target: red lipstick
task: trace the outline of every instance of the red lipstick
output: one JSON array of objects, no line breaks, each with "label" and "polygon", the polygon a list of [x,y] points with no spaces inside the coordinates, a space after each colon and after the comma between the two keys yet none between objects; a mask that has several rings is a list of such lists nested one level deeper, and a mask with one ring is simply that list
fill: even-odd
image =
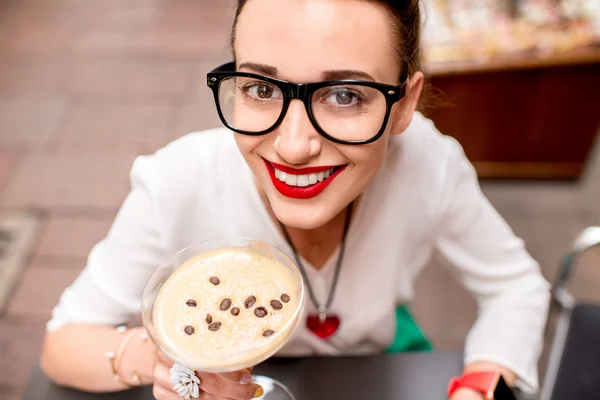
[{"label": "red lipstick", "polygon": [[[297,169],[270,162],[264,159],[263,159],[270,176],[275,187],[281,194],[287,197],[298,199],[308,199],[317,196],[322,193],[345,168],[345,166],[320,166]],[[334,172],[327,178],[320,182],[303,187],[289,185],[276,178],[275,173],[275,168],[283,172],[295,175],[304,175],[322,172],[334,168]]]}]

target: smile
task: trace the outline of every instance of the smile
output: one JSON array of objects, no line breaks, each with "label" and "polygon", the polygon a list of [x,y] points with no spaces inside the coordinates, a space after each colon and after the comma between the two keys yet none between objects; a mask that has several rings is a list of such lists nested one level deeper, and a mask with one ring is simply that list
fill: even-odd
[{"label": "smile", "polygon": [[275,188],[283,195],[287,197],[299,199],[308,199],[316,196],[323,192],[341,172],[345,169],[346,165],[340,166],[322,166],[298,169],[288,167],[267,161],[263,159]]}]

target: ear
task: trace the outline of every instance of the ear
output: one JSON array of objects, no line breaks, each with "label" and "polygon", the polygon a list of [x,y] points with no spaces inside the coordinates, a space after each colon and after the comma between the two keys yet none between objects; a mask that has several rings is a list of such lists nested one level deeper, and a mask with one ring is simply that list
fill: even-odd
[{"label": "ear", "polygon": [[419,71],[408,78],[407,85],[407,89],[406,96],[401,100],[393,105],[390,116],[390,123],[391,125],[390,134],[401,134],[406,130],[412,119],[412,116],[417,107],[422,90],[424,81],[424,77],[423,73]]}]

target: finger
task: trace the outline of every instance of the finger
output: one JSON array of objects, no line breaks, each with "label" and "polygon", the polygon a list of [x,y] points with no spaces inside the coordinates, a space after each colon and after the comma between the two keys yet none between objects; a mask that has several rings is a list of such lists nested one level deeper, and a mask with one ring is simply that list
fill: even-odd
[{"label": "finger", "polygon": [[153,387],[153,397],[158,400],[181,400],[182,398],[175,392],[159,385],[155,384]]},{"label": "finger", "polygon": [[245,400],[253,398],[259,389],[258,385],[252,383],[244,384],[228,381],[215,374],[204,374],[200,373],[199,376],[201,381],[200,388],[203,391],[209,394],[217,395],[236,400]]},{"label": "finger", "polygon": [[161,363],[157,363],[154,370],[154,381],[155,385],[158,385],[167,388],[171,388],[175,385],[170,381],[170,368],[166,365]]},{"label": "finger", "polygon": [[222,373],[218,374],[221,378],[227,381],[236,383],[240,383],[245,384],[250,383],[252,376],[249,369],[243,369],[243,370],[232,372],[226,373]]},{"label": "finger", "polygon": [[232,399],[224,397],[218,395],[210,394],[205,392],[201,392],[201,394],[198,400],[232,400]]},{"label": "finger", "polygon": [[161,351],[158,351],[158,361],[166,364],[169,368],[175,363],[170,358]]}]

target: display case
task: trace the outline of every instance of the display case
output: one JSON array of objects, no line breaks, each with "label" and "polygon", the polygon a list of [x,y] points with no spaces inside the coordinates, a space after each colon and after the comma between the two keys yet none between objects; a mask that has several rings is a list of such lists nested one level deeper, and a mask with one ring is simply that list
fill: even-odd
[{"label": "display case", "polygon": [[481,177],[506,178],[577,178],[581,175],[600,123],[600,0],[505,0],[425,0],[423,50],[427,75],[440,103],[436,108],[426,111],[441,131],[458,138]]}]

